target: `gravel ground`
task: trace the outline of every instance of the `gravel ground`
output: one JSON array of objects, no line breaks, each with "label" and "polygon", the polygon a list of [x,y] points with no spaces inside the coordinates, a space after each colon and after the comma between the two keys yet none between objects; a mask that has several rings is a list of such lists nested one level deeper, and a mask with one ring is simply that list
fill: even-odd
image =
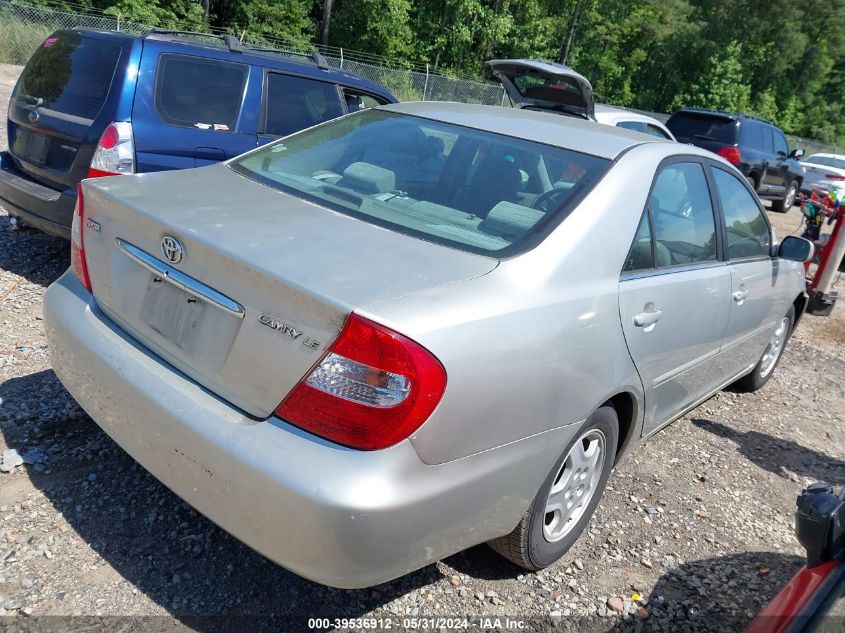
[{"label": "gravel ground", "polygon": [[[845,485],[845,346],[845,300],[831,318],[805,316],[772,382],[755,395],[723,392],[667,428],[615,470],[595,517],[575,547],[561,561],[541,573],[524,573],[481,545],[390,583],[366,590],[343,591],[312,584],[267,561],[202,517],[154,479],[100,431],[65,391],[50,368],[41,315],[43,291],[69,264],[67,243],[30,231],[12,229],[4,212],[0,214],[0,449],[15,448],[31,462],[0,474],[0,617],[0,629],[107,627],[122,631],[189,628],[200,630],[306,630],[308,615],[330,617],[333,628],[356,628],[334,623],[333,618],[391,618],[395,630],[405,617],[472,616],[472,630],[508,628],[506,616],[530,629],[617,631],[738,631],[800,567],[803,555],[792,533],[795,498],[805,483],[819,478]],[[771,214],[781,236],[796,230],[800,219],[795,209],[787,215]],[[115,619],[110,616],[158,616]]]}]

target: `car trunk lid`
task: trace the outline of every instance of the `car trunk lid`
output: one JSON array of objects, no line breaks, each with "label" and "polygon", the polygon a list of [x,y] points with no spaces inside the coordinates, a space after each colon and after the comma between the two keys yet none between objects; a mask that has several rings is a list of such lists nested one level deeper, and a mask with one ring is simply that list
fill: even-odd
[{"label": "car trunk lid", "polygon": [[47,186],[60,190],[72,186],[85,176],[93,153],[93,143],[85,143],[109,94],[123,47],[115,42],[108,42],[78,31],[56,31],[42,43],[28,62],[17,83],[9,104],[8,123],[9,150],[21,170],[33,176]]},{"label": "car trunk lid", "polygon": [[[251,181],[222,164],[201,169],[85,181],[85,249],[94,295],[102,310],[138,341],[193,379],[252,415],[265,418],[308,371],[339,332],[347,316],[354,308],[487,274],[499,261],[441,246],[370,224]],[[164,253],[177,246],[166,238],[178,241],[183,257],[176,263]]]},{"label": "car trunk lid", "polygon": [[530,108],[547,109],[594,119],[594,102],[591,84],[587,79],[569,67],[541,60],[493,60],[487,62],[493,73],[502,83],[512,101],[521,107]]}]

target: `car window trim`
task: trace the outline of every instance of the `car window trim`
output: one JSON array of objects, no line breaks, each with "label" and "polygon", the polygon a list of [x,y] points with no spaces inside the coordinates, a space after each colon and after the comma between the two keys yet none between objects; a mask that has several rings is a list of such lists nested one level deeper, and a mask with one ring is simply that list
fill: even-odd
[{"label": "car window trim", "polygon": [[[670,274],[727,264],[727,259],[724,250],[724,233],[719,224],[719,213],[714,195],[715,191],[711,185],[709,172],[707,166],[710,161],[705,157],[694,155],[678,154],[663,159],[656,167],[646,199],[645,208],[648,212],[651,231],[653,269],[649,270],[626,272],[620,273],[620,281],[635,278],[664,274]],[[650,203],[653,190],[660,172],[666,167],[676,163],[697,163],[701,165],[710,198],[716,241],[716,259],[688,264],[683,264],[662,268],[657,268],[656,253],[656,238],[654,230],[653,211]]]},{"label": "car window trim", "polygon": [[342,115],[348,114],[342,92],[342,86],[338,82],[327,79],[317,78],[307,74],[293,72],[289,72],[278,69],[265,67],[263,71],[261,104],[259,116],[258,136],[262,136],[274,139],[283,138],[279,135],[271,134],[266,131],[266,119],[267,115],[269,88],[269,76],[272,74],[294,77],[332,85],[334,86],[341,110]]},{"label": "car window trim", "polygon": [[[723,259],[727,262],[743,262],[772,260],[776,258],[773,254],[774,236],[773,228],[763,205],[759,198],[744,178],[739,178],[714,160],[706,159],[710,169],[707,170],[708,180],[710,184],[717,207],[720,220],[720,229],[722,233]],[[769,231],[770,251],[769,255],[759,255],[731,258],[729,254],[727,236],[727,226],[715,179],[711,170],[718,169],[737,179],[751,195],[763,217]]]},{"label": "car window trim", "polygon": [[237,114],[233,128],[228,130],[214,130],[214,134],[235,134],[239,132],[240,123],[249,84],[249,75],[251,68],[249,63],[219,59],[219,58],[168,51],[164,51],[159,54],[156,64],[156,72],[152,102],[153,108],[161,123],[167,126],[182,129],[191,129],[205,132],[211,130],[203,130],[194,126],[174,124],[166,121],[159,108],[159,89],[162,79],[162,67],[165,60],[172,57],[189,58],[231,65],[243,68],[243,81]]}]

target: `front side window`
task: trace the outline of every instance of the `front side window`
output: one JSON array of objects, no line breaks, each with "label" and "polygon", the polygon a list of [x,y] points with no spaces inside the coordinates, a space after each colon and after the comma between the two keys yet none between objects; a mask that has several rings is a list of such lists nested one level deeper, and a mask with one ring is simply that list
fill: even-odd
[{"label": "front side window", "polygon": [[160,57],[156,86],[155,99],[156,109],[164,122],[171,125],[223,132],[234,132],[242,102],[247,75],[247,65],[182,55],[165,54]]},{"label": "front side window", "polygon": [[775,152],[784,156],[788,155],[789,151],[787,142],[784,136],[779,130],[773,129],[774,148]]},{"label": "front side window", "polygon": [[341,116],[343,113],[339,99],[337,87],[331,83],[283,74],[271,73],[267,79],[266,109],[264,133],[270,135],[285,136],[328,120]]},{"label": "front side window", "polygon": [[611,161],[566,149],[409,115],[371,109],[334,120],[261,148],[228,164],[238,173],[288,193],[391,230],[485,255],[508,256],[522,252],[535,244],[568,215],[609,168]]},{"label": "front side window", "polygon": [[673,163],[661,169],[656,178],[649,201],[652,211],[655,242],[659,268],[687,265],[717,260],[717,250],[715,224],[712,204],[703,167],[700,163]]},{"label": "front side window", "polygon": [[728,254],[730,259],[766,256],[770,256],[772,239],[768,223],[753,196],[738,178],[720,169],[713,169],[715,185],[726,223]]}]

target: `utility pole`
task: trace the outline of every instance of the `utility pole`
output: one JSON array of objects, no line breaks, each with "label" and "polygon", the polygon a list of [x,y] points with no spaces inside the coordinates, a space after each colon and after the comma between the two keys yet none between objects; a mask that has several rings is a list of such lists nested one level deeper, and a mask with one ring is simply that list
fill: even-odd
[{"label": "utility pole", "polygon": [[582,2],[582,0],[576,0],[575,6],[571,15],[567,30],[567,34],[563,45],[561,49],[560,58],[560,62],[565,65],[569,56],[580,10]]},{"label": "utility pole", "polygon": [[328,46],[329,38],[329,32],[331,17],[332,6],[333,0],[324,0],[323,18],[321,28],[321,42],[323,47]]}]

